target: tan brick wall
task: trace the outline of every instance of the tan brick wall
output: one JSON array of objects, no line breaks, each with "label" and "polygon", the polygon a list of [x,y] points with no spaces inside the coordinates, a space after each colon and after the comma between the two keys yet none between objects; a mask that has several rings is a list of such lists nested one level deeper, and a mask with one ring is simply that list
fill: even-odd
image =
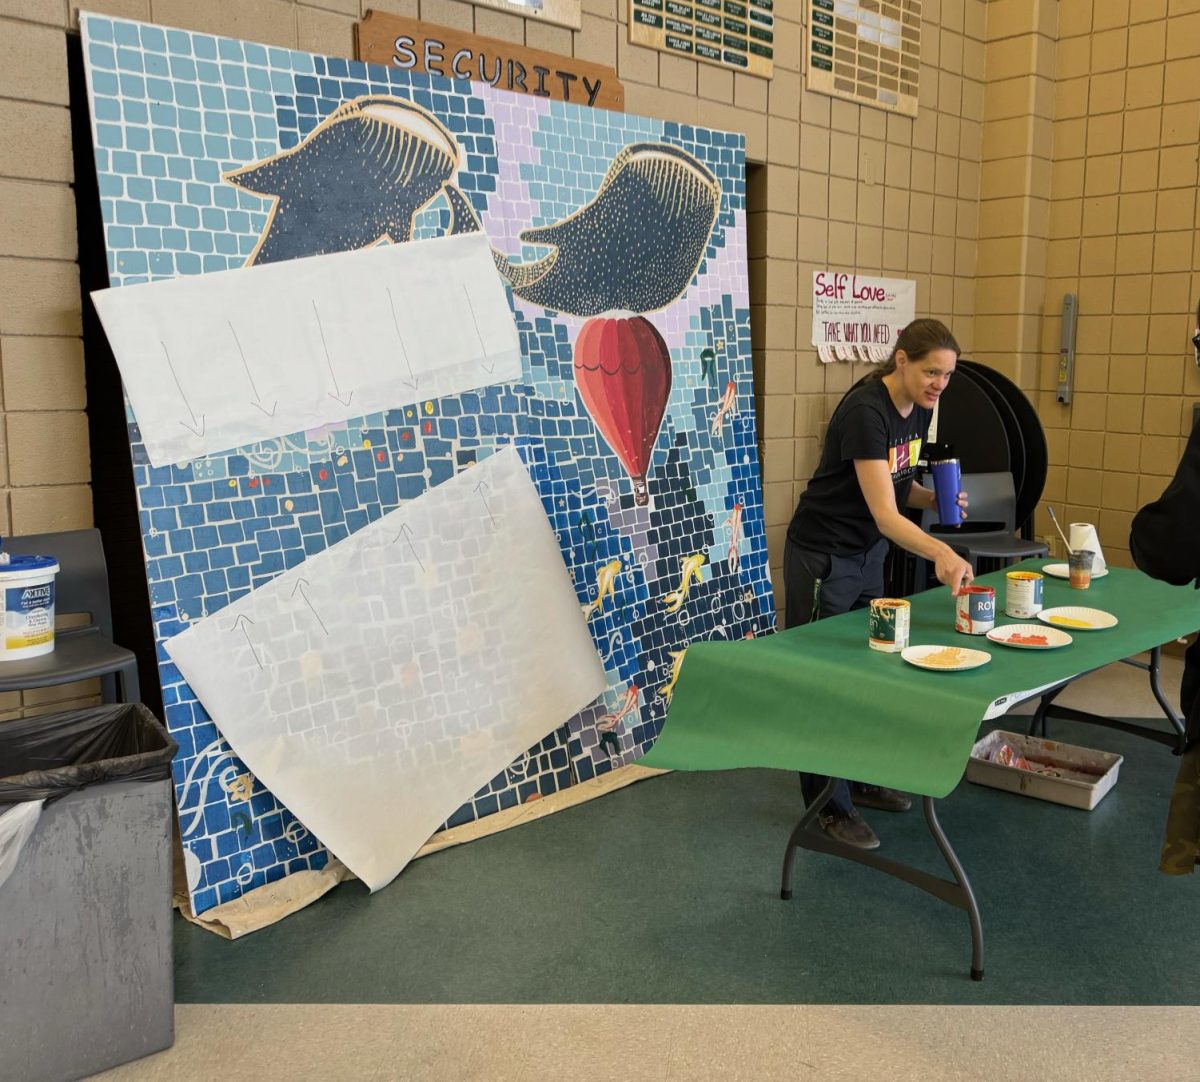
[{"label": "tan brick wall", "polygon": [[[776,75],[769,82],[629,45],[626,0],[583,0],[583,26],[578,33],[453,0],[90,0],[83,8],[320,52],[352,55],[354,21],[371,7],[612,65],[625,85],[628,111],[745,132],[749,159],[766,165],[753,180],[751,222],[754,356],[771,562],[779,569],[784,528],[815,461],[819,438],[833,402],[861,372],[861,366],[822,366],[810,346],[811,272],[827,265],[917,279],[919,311],[946,319],[968,349],[973,345],[974,292],[984,93],[986,0],[926,0],[921,115],[915,121],[803,91],[801,0],[777,3]],[[0,0],[0,279],[0,369],[6,454],[0,457],[0,531],[28,532],[88,525],[91,519],[78,290],[63,31],[77,21],[77,0]],[[53,456],[44,433],[56,433]]]},{"label": "tan brick wall", "polygon": [[[1160,494],[1176,465],[1191,424],[1193,402],[1200,401],[1200,381],[1190,344],[1200,280],[1197,192],[1200,133],[1200,0],[1060,0],[1057,24],[1057,56],[1054,68],[1053,156],[1046,254],[1044,315],[1039,332],[1038,405],[1050,445],[1051,466],[1046,496],[1069,521],[1097,521],[1106,554],[1127,565],[1129,524],[1137,507]],[[1074,402],[1067,408],[1056,403],[1054,393],[1062,296],[1069,291],[1078,294],[1079,310]],[[1038,533],[1050,533],[1051,526],[1039,512]]]}]

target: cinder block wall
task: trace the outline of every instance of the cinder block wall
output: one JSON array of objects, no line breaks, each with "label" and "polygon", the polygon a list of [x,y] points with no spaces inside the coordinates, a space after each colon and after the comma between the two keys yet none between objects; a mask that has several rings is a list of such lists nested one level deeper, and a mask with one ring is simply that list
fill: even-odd
[{"label": "cinder block wall", "polygon": [[[1200,134],[1200,0],[1064,0],[1058,7],[1053,133],[1044,320],[1041,329],[1038,404],[1050,444],[1052,465],[1046,494],[1069,521],[1097,521],[1107,553],[1128,566],[1128,529],[1136,509],[1159,495],[1175,469],[1192,422],[1192,405],[1200,400],[1200,378],[1190,343],[1200,289],[1200,220],[1197,193]],[[1070,407],[1058,405],[1053,392],[1060,335],[1062,295],[1074,291],[1079,299],[1075,395]],[[1050,523],[1039,515],[1038,532],[1051,532]]]},{"label": "cinder block wall", "polygon": [[[810,344],[812,271],[829,266],[916,279],[918,311],[949,322],[968,354],[1005,370],[1035,395],[1049,432],[1053,465],[1048,492],[1073,517],[1096,518],[1114,550],[1136,503],[1157,494],[1174,463],[1190,411],[1182,393],[1200,396],[1200,383],[1185,353],[1189,298],[1200,290],[1195,224],[1196,148],[1200,118],[1200,0],[925,0],[920,116],[913,120],[803,91],[802,0],[777,3],[776,71],[770,82],[629,45],[626,0],[583,0],[583,28],[576,32],[455,0],[93,0],[92,10],[326,53],[352,55],[354,22],[371,7],[615,66],[626,88],[628,111],[746,132],[750,175],[751,294],[757,409],[762,445],[769,550],[780,596],[783,537],[796,499],[814,468],[827,416],[864,366],[821,365]],[[89,525],[91,502],[67,92],[65,33],[77,22],[77,0],[0,0],[0,532],[25,533]],[[1067,411],[1054,403],[1049,380],[1057,348],[1057,305],[1067,288],[1081,293],[1081,340],[1076,405]],[[23,705],[0,697],[0,716]]]}]

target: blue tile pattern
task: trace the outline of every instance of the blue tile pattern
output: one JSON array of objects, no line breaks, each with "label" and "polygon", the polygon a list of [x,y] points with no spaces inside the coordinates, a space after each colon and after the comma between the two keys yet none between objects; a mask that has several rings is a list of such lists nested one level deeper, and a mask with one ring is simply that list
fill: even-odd
[{"label": "blue tile pattern", "polygon": [[[104,17],[85,16],[84,35],[96,160],[111,279],[114,286],[240,267],[254,251],[270,215],[271,200],[228,184],[222,174],[297,146],[334,108],[366,94],[404,98],[422,107],[450,131],[462,152],[456,182],[497,248],[517,262],[546,254],[519,239],[521,230],[562,220],[593,197],[614,156],[629,143],[655,140],[682,148],[712,170],[722,188],[721,207],[699,270],[683,298],[650,317],[671,350],[672,387],[648,477],[650,506],[636,507],[627,473],[596,427],[575,390],[571,350],[582,321],[512,299],[524,356],[524,379],[281,438],[161,469],[149,465],[132,412],[128,422],[167,723],[180,746],[174,772],[194,909],[198,914],[293,871],[324,866],[328,853],[237,760],[162,648],[169,637],[509,443],[521,445],[611,680],[602,699],[540,743],[462,805],[446,825],[461,824],[567,787],[634,760],[654,741],[666,712],[675,657],[690,641],[769,633],[774,625],[754,424],[745,252],[744,150],[742,136],[512,95],[489,87]],[[413,237],[441,236],[450,226],[450,204],[438,195],[415,218]],[[682,560],[700,560],[700,578],[681,583]],[[607,593],[596,596],[604,566],[618,568]]]}]

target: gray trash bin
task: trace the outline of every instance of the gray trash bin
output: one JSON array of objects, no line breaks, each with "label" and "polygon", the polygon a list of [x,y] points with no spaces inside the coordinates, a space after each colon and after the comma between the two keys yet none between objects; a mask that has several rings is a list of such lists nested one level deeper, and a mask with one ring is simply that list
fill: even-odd
[{"label": "gray trash bin", "polygon": [[173,1044],[172,873],[172,802],[170,764],[177,746],[154,716],[141,704],[121,704],[0,723],[0,816],[29,801],[45,799],[40,816],[0,892],[0,1079],[28,1082],[72,1080],[161,1050]]}]

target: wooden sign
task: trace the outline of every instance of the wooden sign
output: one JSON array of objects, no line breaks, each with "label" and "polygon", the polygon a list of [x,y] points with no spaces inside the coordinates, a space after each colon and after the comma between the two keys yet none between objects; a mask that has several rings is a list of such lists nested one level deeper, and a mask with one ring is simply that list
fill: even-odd
[{"label": "wooden sign", "polygon": [[372,10],[356,26],[356,53],[360,60],[460,79],[482,81],[501,89],[617,111],[624,111],[624,89],[611,68],[466,32]]},{"label": "wooden sign", "polygon": [[[757,76],[771,78],[773,74],[775,0],[629,0],[629,42]],[[789,5],[796,0],[785,0]]]}]

